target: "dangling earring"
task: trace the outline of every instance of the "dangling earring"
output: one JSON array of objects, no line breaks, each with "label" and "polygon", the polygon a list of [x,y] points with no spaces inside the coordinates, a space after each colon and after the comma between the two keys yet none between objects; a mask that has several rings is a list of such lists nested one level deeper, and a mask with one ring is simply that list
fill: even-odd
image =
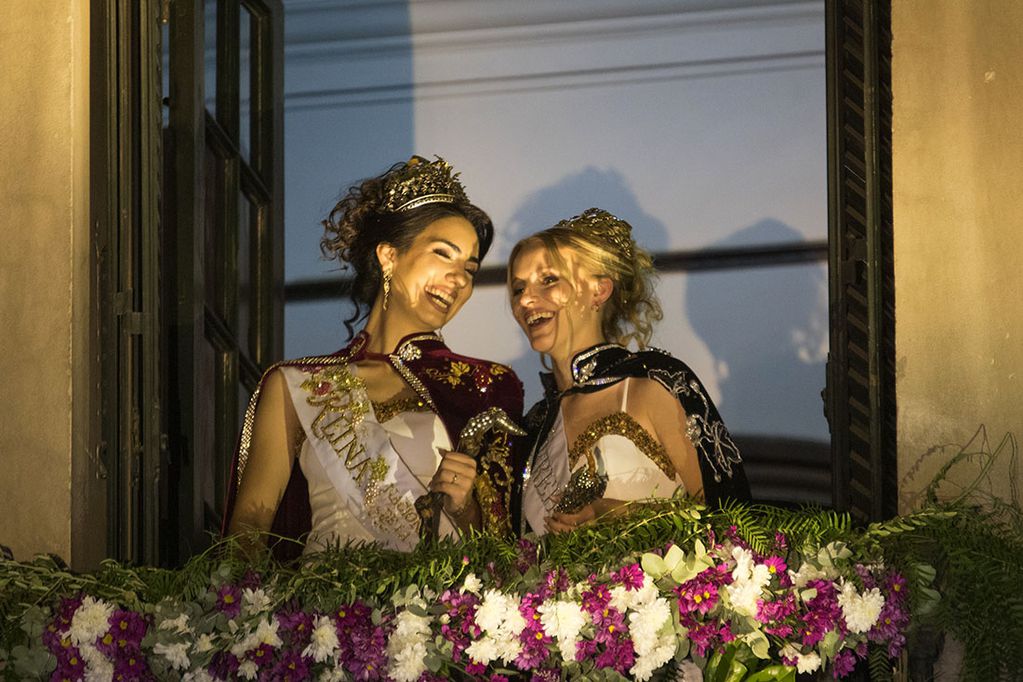
[{"label": "dangling earring", "polygon": [[390,290],[390,286],[392,275],[390,270],[386,270],[383,274],[383,279],[382,283],[383,293],[382,309],[386,311],[388,307],[388,303]]},{"label": "dangling earring", "polygon": [[595,301],[592,305],[592,311],[594,312],[598,312],[600,308],[600,304],[596,302]]}]

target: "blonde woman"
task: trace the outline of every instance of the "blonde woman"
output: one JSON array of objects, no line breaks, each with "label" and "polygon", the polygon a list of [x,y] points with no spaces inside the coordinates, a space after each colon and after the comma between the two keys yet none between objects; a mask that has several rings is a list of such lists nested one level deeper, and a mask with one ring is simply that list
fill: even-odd
[{"label": "blonde woman", "polygon": [[[551,372],[542,376],[546,396],[525,417],[529,435],[521,451],[520,530],[539,533],[568,531],[618,509],[628,501],[671,496],[680,491],[715,504],[724,498],[749,499],[749,492],[740,454],[703,385],[688,366],[664,351],[647,348],[654,323],[663,316],[652,287],[654,272],[650,255],[635,244],[628,223],[600,209],[592,209],[518,242],[509,259],[509,293],[512,312],[534,351],[549,359]],[[628,349],[631,341],[639,350]]]}]

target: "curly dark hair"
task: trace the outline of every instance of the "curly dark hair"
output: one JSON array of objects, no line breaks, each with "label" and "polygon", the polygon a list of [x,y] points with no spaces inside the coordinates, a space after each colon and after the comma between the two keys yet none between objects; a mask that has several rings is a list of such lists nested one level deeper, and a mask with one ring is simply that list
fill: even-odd
[{"label": "curly dark hair", "polygon": [[345,290],[355,306],[352,316],[344,321],[349,336],[353,336],[355,324],[368,315],[382,282],[382,272],[376,256],[376,247],[382,243],[390,244],[400,252],[406,251],[418,235],[432,223],[446,217],[462,217],[472,224],[479,242],[479,257],[482,262],[493,241],[493,223],[482,209],[466,201],[436,202],[403,211],[391,212],[382,210],[388,181],[407,164],[401,161],[382,174],[351,186],[322,222],[325,232],[320,244],[322,253],[327,259],[340,261],[343,269],[351,271],[352,278]]}]

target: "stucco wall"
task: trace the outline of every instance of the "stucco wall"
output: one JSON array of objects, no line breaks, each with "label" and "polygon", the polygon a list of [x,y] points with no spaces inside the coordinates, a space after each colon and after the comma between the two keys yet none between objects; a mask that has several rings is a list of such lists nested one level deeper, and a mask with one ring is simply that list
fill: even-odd
[{"label": "stucco wall", "polygon": [[11,547],[17,558],[27,559],[36,552],[54,552],[82,566],[88,552],[73,557],[73,547],[81,548],[89,533],[73,533],[72,516],[80,527],[97,527],[102,538],[106,519],[82,513],[82,492],[96,485],[86,474],[89,428],[79,428],[88,411],[88,350],[90,257],[88,199],[88,2],[84,0],[51,1],[17,0],[0,3],[0,75],[4,87],[0,103],[0,222],[3,238],[0,253],[0,375],[3,388],[0,409],[0,542]]},{"label": "stucco wall", "polygon": [[[1023,3],[1000,0],[894,0],[893,5],[893,138],[899,475],[907,477],[901,489],[903,510],[914,503],[914,495],[955,448],[945,448],[921,459],[934,446],[966,443],[983,424],[993,447],[1008,431],[1023,439],[1023,160],[1023,130],[1019,122],[1023,104]],[[1006,457],[993,479],[996,492],[1007,495],[1011,478]]]}]

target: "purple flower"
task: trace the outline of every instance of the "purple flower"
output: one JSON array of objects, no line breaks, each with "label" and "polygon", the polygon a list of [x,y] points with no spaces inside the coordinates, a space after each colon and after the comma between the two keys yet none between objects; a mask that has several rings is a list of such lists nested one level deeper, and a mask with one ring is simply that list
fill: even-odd
[{"label": "purple flower", "polygon": [[774,543],[776,548],[780,551],[784,551],[788,549],[788,543],[787,538],[784,534],[779,531],[776,531],[774,537]]},{"label": "purple flower", "polygon": [[123,649],[119,649],[117,655],[114,659],[114,680],[137,680],[150,678],[150,673],[144,653],[135,645],[130,645]]},{"label": "purple flower", "polygon": [[282,654],[279,661],[274,667],[271,674],[272,679],[284,682],[295,682],[308,679],[310,674],[309,663],[307,659],[300,655],[297,651],[288,649]]},{"label": "purple flower", "polygon": [[206,671],[213,677],[219,680],[225,680],[234,679],[240,664],[239,658],[229,652],[216,652]]},{"label": "purple flower", "polygon": [[842,612],[837,600],[837,592],[833,583],[826,580],[812,580],[807,583],[808,588],[814,588],[817,592],[816,596],[806,602],[806,612],[800,619],[800,631],[803,645],[814,646],[821,641],[829,631],[836,630],[841,634],[845,627],[841,625]]},{"label": "purple flower", "polygon": [[517,542],[516,549],[517,553],[516,564],[516,568],[520,573],[524,573],[528,571],[530,567],[537,564],[538,560],[537,545],[526,538],[522,538]]},{"label": "purple flower", "polygon": [[85,672],[85,663],[78,648],[68,643],[67,647],[62,647],[60,651],[56,653],[57,663],[56,669],[52,675],[50,680],[76,680],[83,679]]},{"label": "purple flower", "polygon": [[216,607],[229,618],[233,619],[240,614],[241,606],[241,591],[237,586],[230,584],[224,584],[218,589]]},{"label": "purple flower", "polygon": [[246,654],[247,658],[255,663],[260,668],[264,668],[270,666],[273,662],[275,648],[269,644],[263,643]]},{"label": "purple flower", "polygon": [[281,629],[286,636],[284,640],[293,648],[301,650],[309,644],[312,628],[313,615],[299,610],[288,613],[280,612],[276,614]]},{"label": "purple flower", "polygon": [[832,672],[834,679],[840,679],[845,677],[851,673],[855,667],[856,660],[852,651],[846,650],[842,650],[834,657]]}]

